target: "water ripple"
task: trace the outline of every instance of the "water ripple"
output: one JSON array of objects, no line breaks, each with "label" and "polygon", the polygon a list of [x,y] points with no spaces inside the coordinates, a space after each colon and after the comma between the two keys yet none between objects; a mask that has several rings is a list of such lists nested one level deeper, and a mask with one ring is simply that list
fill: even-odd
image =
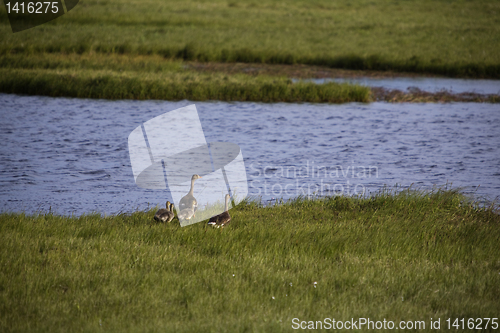
[{"label": "water ripple", "polygon": [[[500,194],[500,147],[500,106],[496,104],[455,103],[443,104],[388,104],[384,103],[332,105],[322,104],[281,104],[205,102],[196,103],[207,141],[224,141],[237,143],[241,147],[245,160],[251,195],[261,196],[263,200],[282,197],[286,198],[315,193],[327,195],[360,193],[398,184],[406,187],[412,184],[426,188],[451,182],[469,192],[492,199]],[[175,102],[155,101],[115,101],[41,97],[0,94],[2,121],[0,125],[0,210],[34,212],[51,210],[60,214],[78,214],[96,212],[109,214],[162,205],[168,197],[167,192],[139,189],[134,182],[128,154],[127,140],[129,133],[139,125],[156,116],[193,103],[188,101]]]}]

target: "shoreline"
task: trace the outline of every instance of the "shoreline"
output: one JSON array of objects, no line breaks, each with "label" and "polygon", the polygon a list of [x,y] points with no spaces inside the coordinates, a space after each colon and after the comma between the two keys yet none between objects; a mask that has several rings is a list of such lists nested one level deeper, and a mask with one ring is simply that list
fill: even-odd
[{"label": "shoreline", "polygon": [[466,92],[464,93],[452,93],[447,91],[443,91],[434,93],[423,91],[417,88],[412,89],[407,92],[395,89],[395,90],[377,87],[371,87],[372,98],[377,102],[406,103],[408,102],[413,103],[437,103],[460,102],[487,103],[500,103],[500,95],[471,93]]},{"label": "shoreline", "polygon": [[0,56],[0,92],[57,97],[75,97],[80,98],[182,100],[205,101],[210,100],[272,103],[277,102],[297,103],[306,102],[314,103],[385,102],[395,103],[400,102],[420,103],[425,102],[455,102],[500,103],[500,95],[490,95],[474,93],[453,93],[445,90],[433,93],[413,88],[406,91],[364,86],[351,83],[337,83],[333,82],[321,83],[307,82],[307,79],[340,78],[444,78],[433,74],[421,74],[404,72],[336,69],[327,67],[296,64],[292,65],[237,62],[233,63],[199,62],[166,59],[157,55],[141,56],[91,53],[81,54],[46,53],[17,57],[10,55]]},{"label": "shoreline", "polygon": [[[450,78],[450,77],[427,73],[400,72],[390,71],[360,70],[353,70],[300,64],[288,65],[279,64],[237,63],[211,63],[188,62],[183,66],[185,68],[207,73],[219,72],[231,75],[238,74],[244,74],[252,76],[264,75],[275,76],[284,76],[290,79],[326,79],[349,78]],[[396,89],[391,89],[380,87],[369,87],[372,95],[370,102],[411,102],[415,103],[430,102],[453,102],[500,103],[500,95],[490,94],[480,94],[471,92],[455,93],[447,91],[442,91],[434,93],[421,90],[417,88],[407,92]]]},{"label": "shoreline", "polygon": [[[484,198],[465,192],[460,188],[455,188],[444,186],[432,189],[418,189],[410,187],[404,188],[387,188],[365,195],[354,194],[326,195],[300,195],[288,198],[273,198],[265,200],[258,196],[249,196],[231,209],[241,210],[244,211],[244,207],[253,207],[257,209],[280,209],[278,207],[294,205],[298,203],[305,203],[316,204],[329,201],[342,200],[368,203],[371,201],[376,201],[382,198],[406,198],[406,200],[419,200],[430,197],[449,196],[466,203],[475,209],[488,211],[496,215],[500,216],[500,203],[497,199],[493,199],[484,201]],[[151,216],[159,209],[163,207],[163,203],[161,202],[154,206],[148,202],[148,207],[144,209],[138,209],[131,211],[121,211],[109,213],[95,210],[78,214],[73,212],[61,213],[57,209],[52,209],[53,202],[47,210],[26,211],[0,210],[0,217],[11,216],[23,216],[29,218],[41,218],[45,216],[50,216],[65,219],[73,220],[88,217],[95,217],[103,219],[109,219],[129,216],[140,214]],[[179,222],[176,214],[173,222]],[[206,222],[208,218],[207,219],[195,224]]]}]

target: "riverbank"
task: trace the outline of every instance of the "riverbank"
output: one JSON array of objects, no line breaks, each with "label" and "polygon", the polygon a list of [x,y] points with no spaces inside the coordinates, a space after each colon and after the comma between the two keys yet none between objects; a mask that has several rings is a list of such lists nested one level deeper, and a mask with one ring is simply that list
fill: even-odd
[{"label": "riverbank", "polygon": [[233,101],[342,103],[349,102],[368,102],[370,98],[370,88],[355,85],[331,83],[319,85],[309,82],[294,82],[286,77],[262,75],[256,77],[243,74],[228,74],[221,72],[206,73],[186,68],[182,61],[167,60],[159,56],[131,56],[91,54],[87,55],[43,54],[21,57],[11,55],[0,57],[0,92],[57,97],[76,97],[80,98],[181,100],[203,101],[208,100]]},{"label": "riverbank", "polygon": [[199,331],[237,332],[248,331],[292,331],[292,319],[309,320],[365,318],[398,322],[402,320],[424,321],[429,330],[429,320],[441,318],[442,329],[448,318],[497,318],[500,308],[496,296],[500,291],[500,247],[500,216],[491,208],[481,208],[453,190],[428,193],[406,191],[398,194],[382,193],[370,198],[337,197],[312,200],[299,199],[285,204],[263,207],[255,203],[243,203],[230,211],[234,221],[225,229],[211,229],[202,222],[182,229],[177,223],[159,224],[153,221],[154,210],[114,216],[85,215],[78,217],[64,217],[46,214],[32,216],[4,213],[0,215],[0,284],[1,330],[46,332],[91,331],[102,329],[109,332],[158,331],[194,332]]},{"label": "riverbank", "polygon": [[[370,78],[379,79],[388,78],[397,80],[399,78],[439,78],[439,76],[432,74],[419,74],[411,72],[380,71],[376,70],[350,70],[297,64],[293,65],[280,65],[236,63],[210,63],[188,62],[184,65],[187,68],[206,73],[218,72],[230,75],[239,74],[245,74],[253,76],[265,75],[270,76],[281,76],[294,79],[325,79],[338,78],[342,79],[365,78]],[[417,89],[403,90],[405,89],[391,89],[379,87],[371,87],[371,92],[370,101],[399,102],[414,102],[418,103],[427,102],[475,102],[500,103],[500,95],[496,94],[482,94],[471,92],[455,93],[444,90],[437,92],[430,92]]]},{"label": "riverbank", "polygon": [[42,95],[54,97],[75,97],[82,98],[184,100],[201,101],[209,100],[232,101],[336,103],[385,101],[390,102],[483,102],[498,103],[500,99],[499,95],[484,95],[472,93],[453,93],[444,91],[433,93],[418,90],[404,91],[379,88],[370,88],[346,83],[340,84],[332,82],[324,84],[317,84],[306,80],[313,78],[347,78],[370,77],[375,78],[418,77],[413,73],[402,73],[378,71],[364,71],[331,69],[318,66],[251,64],[236,63],[232,64],[189,62],[177,60],[169,60],[159,56],[142,56],[90,54],[36,54],[27,56],[6,55],[0,56],[0,92],[33,95]]},{"label": "riverbank", "polygon": [[377,101],[390,102],[392,103],[397,102],[404,103],[408,102],[415,103],[429,103],[461,102],[492,103],[500,103],[500,95],[488,94],[489,95],[474,93],[454,93],[446,91],[436,92],[435,93],[423,91],[417,88],[404,91],[400,90],[371,87],[371,96],[372,100]]}]

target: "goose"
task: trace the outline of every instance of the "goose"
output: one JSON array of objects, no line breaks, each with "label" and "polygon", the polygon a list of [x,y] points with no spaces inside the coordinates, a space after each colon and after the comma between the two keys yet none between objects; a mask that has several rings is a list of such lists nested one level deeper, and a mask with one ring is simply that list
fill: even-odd
[{"label": "goose", "polygon": [[190,190],[187,195],[181,198],[180,202],[179,203],[179,210],[182,211],[185,209],[189,208],[193,208],[193,216],[197,209],[197,201],[193,195],[194,185],[195,180],[202,178],[202,177],[197,174],[194,174],[191,179],[191,185]]},{"label": "goose", "polygon": [[168,201],[166,203],[166,209],[159,209],[153,218],[157,221],[162,222],[170,222],[174,219],[173,204]]},{"label": "goose", "polygon": [[231,217],[228,211],[228,204],[230,199],[230,195],[226,193],[225,200],[225,211],[222,213],[218,215],[211,217],[207,225],[211,225],[218,228],[223,227],[231,222]]},{"label": "goose", "polygon": [[179,212],[177,216],[180,222],[181,221],[186,220],[190,220],[195,214],[195,201],[191,201],[191,207],[189,207],[185,208],[180,211]]}]

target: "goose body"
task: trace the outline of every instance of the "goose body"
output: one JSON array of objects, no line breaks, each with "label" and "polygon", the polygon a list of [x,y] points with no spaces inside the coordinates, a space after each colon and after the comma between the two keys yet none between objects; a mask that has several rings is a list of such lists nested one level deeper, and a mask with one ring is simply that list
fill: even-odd
[{"label": "goose body", "polygon": [[191,202],[191,207],[187,207],[179,211],[178,215],[177,215],[179,220],[181,221],[186,220],[190,220],[195,214],[194,202]]},{"label": "goose body", "polygon": [[[192,208],[194,212],[196,212],[198,204],[196,199],[193,194],[194,190],[194,183],[196,179],[198,179],[202,178],[202,177],[196,174],[192,176],[191,181],[191,185],[190,190],[186,196],[182,197],[179,203],[179,208],[181,212],[186,209],[188,209]],[[194,217],[194,213],[193,214]]]},{"label": "goose body", "polygon": [[173,204],[171,204],[168,200],[166,203],[166,209],[159,209],[153,218],[157,221],[162,222],[171,222],[173,219],[175,215],[173,211]]},{"label": "goose body", "polygon": [[220,227],[224,227],[225,225],[229,224],[231,220],[231,216],[229,214],[228,209],[228,205],[230,197],[230,195],[226,193],[225,200],[225,211],[222,213],[215,216],[211,217],[207,225],[211,225],[218,228]]}]

